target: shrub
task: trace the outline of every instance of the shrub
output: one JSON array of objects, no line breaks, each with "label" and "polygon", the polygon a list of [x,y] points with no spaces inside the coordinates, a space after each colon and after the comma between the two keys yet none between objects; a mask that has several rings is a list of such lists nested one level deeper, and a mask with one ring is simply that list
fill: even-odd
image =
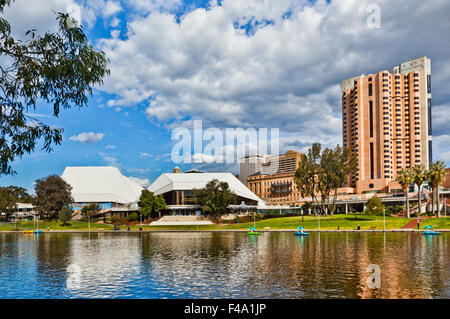
[{"label": "shrub", "polygon": [[134,212],[135,213],[130,213],[132,214],[128,215],[127,220],[130,221],[135,221],[139,219],[139,218],[138,214]]},{"label": "shrub", "polygon": [[119,225],[120,225],[121,221],[121,218],[119,216],[115,215],[114,214],[111,218],[111,223],[116,226]]},{"label": "shrub", "polygon": [[383,211],[385,208],[386,207],[382,204],[381,199],[376,196],[375,196],[370,199],[369,199],[365,212],[369,215],[383,215]]},{"label": "shrub", "polygon": [[58,215],[59,220],[62,222],[62,226],[68,225],[68,221],[70,221],[72,217],[72,214],[73,212],[71,208],[67,206],[65,206],[59,210]]}]

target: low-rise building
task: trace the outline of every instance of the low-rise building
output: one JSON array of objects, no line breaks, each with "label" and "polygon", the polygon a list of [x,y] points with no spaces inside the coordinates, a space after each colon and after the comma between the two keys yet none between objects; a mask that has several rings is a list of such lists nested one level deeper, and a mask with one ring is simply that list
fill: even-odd
[{"label": "low-rise building", "polygon": [[74,218],[80,217],[79,213],[83,207],[92,203],[99,204],[102,208],[100,214],[106,217],[117,215],[124,217],[132,212],[139,211],[138,203],[143,187],[131,179],[121,174],[118,168],[114,167],[107,167],[94,166],[90,167],[66,167],[61,177],[72,187],[72,196],[74,200],[72,206],[75,214]]},{"label": "low-rise building", "polygon": [[207,183],[215,179],[221,182],[227,182],[231,191],[237,195],[239,204],[243,202],[247,205],[255,207],[264,207],[264,202],[252,192],[240,181],[232,173],[211,173],[191,172],[182,173],[178,172],[172,173],[165,173],[158,177],[149,187],[149,191],[153,192],[155,196],[162,195],[166,202],[169,214],[174,215],[191,215],[200,213],[201,208],[196,204],[193,189],[201,189],[205,187]]}]

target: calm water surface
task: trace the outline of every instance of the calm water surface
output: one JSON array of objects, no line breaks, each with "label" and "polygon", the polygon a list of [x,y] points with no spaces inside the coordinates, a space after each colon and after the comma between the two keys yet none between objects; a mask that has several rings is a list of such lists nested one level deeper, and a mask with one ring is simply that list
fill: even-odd
[{"label": "calm water surface", "polygon": [[[40,235],[0,234],[0,298],[450,298],[450,233],[431,238],[417,233],[331,233],[313,234],[307,238],[298,238],[289,233],[266,233],[261,236],[249,238],[246,233],[224,233],[78,234],[44,234]],[[378,264],[381,269],[381,289],[369,289],[365,283],[369,275],[366,271],[369,264]],[[68,267],[79,271],[78,280],[67,272]]]}]

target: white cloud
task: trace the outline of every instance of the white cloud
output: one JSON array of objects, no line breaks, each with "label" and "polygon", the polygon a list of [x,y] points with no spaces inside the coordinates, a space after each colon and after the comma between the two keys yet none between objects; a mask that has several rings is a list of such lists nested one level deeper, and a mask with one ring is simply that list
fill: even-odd
[{"label": "white cloud", "polygon": [[15,37],[24,38],[26,31],[33,29],[42,34],[47,31],[58,31],[58,25],[56,19],[57,15],[53,12],[65,12],[71,14],[71,16],[79,21],[82,21],[82,7],[73,0],[17,0],[12,2],[11,6],[5,8],[3,17],[10,22],[13,34]]},{"label": "white cloud", "polygon": [[[406,7],[402,3],[383,0],[377,2],[381,5],[382,22],[381,29],[370,29],[366,23],[368,14],[366,8],[373,1],[318,1],[314,2],[287,0],[274,1],[262,0],[236,1],[224,0],[219,7],[212,1],[210,10],[200,8],[186,12],[178,24],[173,14],[157,11],[128,21],[128,31],[125,38],[113,38],[101,40],[101,46],[111,60],[111,74],[102,89],[117,96],[107,103],[112,107],[124,107],[140,103],[148,103],[146,113],[150,119],[164,122],[169,127],[179,126],[191,118],[203,119],[204,126],[227,127],[278,127],[288,147],[298,145],[304,148],[305,139],[318,141],[326,145],[341,143],[341,117],[340,84],[342,80],[358,74],[388,69],[406,60],[426,55],[431,57],[433,65],[433,98],[436,105],[443,104],[450,96],[446,89],[450,83],[448,64],[447,50],[442,48],[442,41],[436,40],[436,34],[450,34],[442,25],[447,25],[450,3],[413,1]],[[156,1],[133,1],[134,5],[148,5]],[[449,114],[447,105],[435,111]],[[420,43],[410,41],[411,38],[421,38]],[[246,35],[246,24],[251,30]]]},{"label": "white cloud", "polygon": [[107,155],[102,155],[103,159],[107,164],[109,166],[111,166],[119,168],[121,165],[118,161],[116,157]]},{"label": "white cloud", "polygon": [[130,179],[134,181],[140,185],[145,188],[148,188],[150,186],[150,182],[149,179],[145,178],[131,177],[129,177]]},{"label": "white cloud", "polygon": [[450,166],[448,163],[450,163],[450,151],[446,151],[448,152],[441,153],[439,157],[439,159],[447,163],[447,166]]},{"label": "white cloud", "polygon": [[102,133],[87,132],[83,132],[79,134],[71,137],[70,138],[71,141],[78,141],[85,144],[92,144],[102,140],[105,135]]},{"label": "white cloud", "polygon": [[183,2],[180,0],[130,0],[129,3],[134,9],[134,10],[143,14],[147,14],[154,11],[171,11],[181,6]]},{"label": "white cloud", "polygon": [[151,170],[148,169],[138,168],[131,167],[127,167],[126,169],[125,167],[125,171],[132,173],[143,174],[147,173]]},{"label": "white cloud", "polygon": [[146,157],[150,158],[154,156],[153,155],[148,153],[142,152],[141,152],[139,156],[142,158],[146,158]]},{"label": "white cloud", "polygon": [[106,144],[105,149],[112,150],[110,149],[115,149],[115,146],[113,145],[107,145]]}]

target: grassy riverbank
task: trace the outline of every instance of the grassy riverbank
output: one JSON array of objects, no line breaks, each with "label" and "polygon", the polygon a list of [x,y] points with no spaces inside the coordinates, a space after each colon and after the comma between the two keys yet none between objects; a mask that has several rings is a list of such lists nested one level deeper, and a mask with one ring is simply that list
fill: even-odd
[{"label": "grassy riverbank", "polygon": [[[347,215],[320,216],[320,230],[327,230],[346,230],[356,230],[359,226],[361,230],[383,230],[384,226],[384,221],[382,216],[369,216],[362,214],[351,214]],[[291,230],[295,229],[299,226],[303,226],[307,230],[319,230],[319,221],[317,216],[303,216],[303,222],[301,217],[284,217],[268,219],[256,222],[256,228],[262,230],[268,226],[272,230]],[[251,221],[250,223],[227,224],[202,225],[197,227],[196,225],[186,226],[154,226],[144,225],[142,230],[194,230],[245,230],[254,225]],[[39,229],[44,230],[50,229],[56,231],[88,231],[88,222],[70,222],[70,226],[61,226],[60,222],[41,222],[39,224]],[[440,218],[430,218],[421,223],[421,229],[427,225],[431,225],[436,229],[450,229],[450,217],[442,217]],[[400,229],[412,219],[393,217],[386,217],[386,230]],[[90,227],[91,231],[106,230],[113,230],[113,226],[108,224],[92,223]],[[33,221],[27,222],[18,222],[16,228],[20,230],[33,229]],[[4,225],[0,225],[0,231],[13,231],[15,228],[15,223]],[[133,231],[139,230],[139,225],[129,227]],[[128,226],[122,226],[122,230],[126,230]]]},{"label": "grassy riverbank", "polygon": [[[87,222],[70,222],[69,225],[61,226],[61,222],[51,221],[39,221],[38,228],[44,231],[48,229],[53,230],[66,230],[87,231],[89,230],[89,226]],[[33,221],[26,221],[24,222],[17,222],[17,229],[22,231],[25,230],[34,230],[34,225]],[[107,224],[95,223],[90,223],[90,230],[95,231],[101,229],[108,230],[112,230],[113,226]],[[0,225],[0,231],[13,231],[16,227],[16,223],[12,223],[4,225]]]}]

